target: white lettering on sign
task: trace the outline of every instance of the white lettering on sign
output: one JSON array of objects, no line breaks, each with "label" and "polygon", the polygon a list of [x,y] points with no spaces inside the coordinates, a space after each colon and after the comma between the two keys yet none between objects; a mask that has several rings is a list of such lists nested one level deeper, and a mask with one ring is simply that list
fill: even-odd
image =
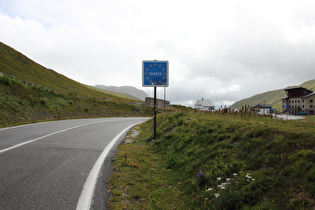
[{"label": "white lettering on sign", "polygon": [[159,76],[157,75],[161,76],[163,74],[160,72],[149,72],[149,75],[156,75]]}]

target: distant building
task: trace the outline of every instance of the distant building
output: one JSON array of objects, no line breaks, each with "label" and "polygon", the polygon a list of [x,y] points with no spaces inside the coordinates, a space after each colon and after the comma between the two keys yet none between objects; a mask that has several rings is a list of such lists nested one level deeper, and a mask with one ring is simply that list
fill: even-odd
[{"label": "distant building", "polygon": [[210,99],[204,99],[202,98],[201,100],[197,100],[197,102],[195,104],[194,108],[202,111],[212,111],[216,108],[215,107],[213,103]]},{"label": "distant building", "polygon": [[[160,99],[156,99],[156,104],[158,108],[164,108],[165,105],[165,108],[170,108],[170,101]],[[154,98],[149,97],[145,97],[145,104],[150,106],[154,106]]]},{"label": "distant building", "polygon": [[287,96],[287,97],[283,98],[282,101],[282,105],[283,113],[296,114],[308,114],[313,115],[315,111],[315,93],[312,91],[302,87],[297,87],[299,88],[294,88],[286,89],[284,90]]},{"label": "distant building", "polygon": [[273,113],[274,109],[271,108],[273,107],[269,104],[257,104],[255,105],[250,107],[250,110],[253,112],[260,114],[267,114],[265,115]]}]

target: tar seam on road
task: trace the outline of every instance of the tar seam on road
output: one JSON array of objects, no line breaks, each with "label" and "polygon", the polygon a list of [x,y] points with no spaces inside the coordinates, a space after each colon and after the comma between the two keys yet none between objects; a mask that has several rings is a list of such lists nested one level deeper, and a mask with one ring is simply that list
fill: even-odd
[{"label": "tar seam on road", "polygon": [[128,127],[119,133],[106,147],[95,163],[85,183],[78,202],[76,209],[79,210],[89,210],[91,206],[92,202],[93,196],[94,191],[98,177],[100,171],[104,161],[107,155],[112,148],[119,139],[127,130],[136,125],[137,124],[135,124]]},{"label": "tar seam on road", "polygon": [[25,145],[39,140],[54,135],[64,132],[74,129],[90,125],[99,123],[103,123],[101,122],[93,122],[95,123],[90,123],[77,126],[69,128],[62,130],[52,133],[46,135],[35,139],[24,142],[10,147],[2,150],[0,150],[0,153],[4,153],[5,152],[19,147]]}]

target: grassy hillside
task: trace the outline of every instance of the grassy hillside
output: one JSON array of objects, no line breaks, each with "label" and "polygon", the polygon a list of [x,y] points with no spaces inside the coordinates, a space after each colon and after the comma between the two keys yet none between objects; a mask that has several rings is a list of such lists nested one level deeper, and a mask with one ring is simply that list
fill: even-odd
[{"label": "grassy hillside", "polygon": [[113,209],[315,209],[315,120],[314,116],[307,116],[307,120],[297,121],[283,121],[261,116],[247,116],[224,114],[186,113],[179,112],[175,114],[160,115],[158,118],[157,139],[153,142],[153,121],[148,121],[138,129],[139,135],[128,140],[128,144],[119,145],[119,152],[114,163],[114,172],[111,176],[110,187],[112,195],[109,204]]},{"label": "grassy hillside", "polygon": [[[282,103],[281,99],[287,96],[283,90],[287,88],[283,88],[283,89],[271,91],[253,96],[249,98],[241,100],[237,102],[232,105],[232,108],[236,109],[240,109],[241,107],[245,105],[249,105],[251,106],[257,104],[263,104],[264,102],[267,104],[271,104],[273,108],[275,108],[282,111]],[[315,91],[315,79],[306,82],[296,87],[303,87],[313,91]],[[289,88],[293,88],[291,87],[286,87]]]},{"label": "grassy hillside", "polygon": [[[35,84],[42,87],[46,87],[52,90],[56,90],[60,93],[67,94],[75,93],[81,96],[112,99],[123,101],[129,101],[131,97],[123,94],[118,95],[120,96],[115,96],[115,93],[109,92],[104,93],[104,91],[85,85],[70,79],[50,69],[48,69],[33,61],[24,55],[10,47],[0,42],[0,72],[4,73],[7,76],[13,76],[16,80],[25,81],[30,84],[31,83]],[[127,100],[124,98],[128,98]]]},{"label": "grassy hillside", "polygon": [[[123,94],[117,95],[109,94],[112,92],[104,92],[72,80],[52,70],[46,68],[34,62],[25,56],[6,45],[0,42],[0,71],[5,75],[0,77],[0,127],[37,121],[63,119],[73,118],[96,117],[127,116],[144,116],[151,115],[153,109],[136,100],[130,99],[130,97]],[[12,76],[15,78],[8,78]],[[30,85],[31,83],[36,85]]]},{"label": "grassy hillside", "polygon": [[105,117],[123,116],[121,117],[134,116],[148,116],[152,115],[152,108],[142,104],[122,102],[118,100],[113,100],[101,99],[93,97],[83,97],[74,92],[66,94],[59,93],[55,93],[51,91],[42,89],[41,87],[30,87],[16,80],[5,77],[0,77],[0,127],[26,123],[50,120],[54,120],[76,118]]}]

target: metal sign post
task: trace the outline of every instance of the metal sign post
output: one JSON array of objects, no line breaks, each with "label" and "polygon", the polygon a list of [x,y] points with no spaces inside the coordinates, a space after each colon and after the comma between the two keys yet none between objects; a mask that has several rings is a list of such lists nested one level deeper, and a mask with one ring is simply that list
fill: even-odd
[{"label": "metal sign post", "polygon": [[154,87],[154,139],[156,139],[156,117],[157,113],[156,100],[156,87]]},{"label": "metal sign post", "polygon": [[168,87],[169,85],[169,68],[168,61],[159,61],[155,60],[153,61],[143,61],[142,64],[142,86],[145,87],[154,87],[154,139],[156,139],[156,117],[157,113],[156,96],[156,87]]}]

